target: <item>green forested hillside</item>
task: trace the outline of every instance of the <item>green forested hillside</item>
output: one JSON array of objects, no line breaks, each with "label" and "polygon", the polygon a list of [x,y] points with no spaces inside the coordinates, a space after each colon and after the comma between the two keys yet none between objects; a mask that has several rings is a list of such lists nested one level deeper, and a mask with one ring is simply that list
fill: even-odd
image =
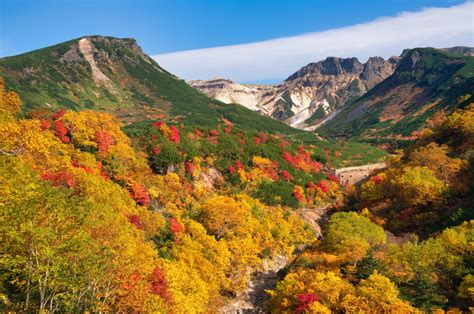
[{"label": "green forested hillside", "polygon": [[[20,55],[0,59],[0,72],[9,87],[20,95],[24,104],[23,112],[41,109],[55,110],[62,108],[77,110],[92,109],[110,112],[128,121],[139,121],[147,119],[171,119],[189,124],[213,126],[223,117],[247,128],[291,132],[291,128],[239,106],[225,104],[209,98],[162,68],[151,58],[144,54],[133,39],[121,39],[99,36],[92,36],[74,40]],[[81,49],[81,40],[85,40],[90,44],[91,50],[90,54],[98,69],[106,78],[99,79],[93,73],[91,65]]]}]

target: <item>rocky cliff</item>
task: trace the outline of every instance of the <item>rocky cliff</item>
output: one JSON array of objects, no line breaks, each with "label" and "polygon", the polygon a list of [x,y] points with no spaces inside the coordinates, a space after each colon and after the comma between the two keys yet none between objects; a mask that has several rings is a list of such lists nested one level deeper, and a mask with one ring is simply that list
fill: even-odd
[{"label": "rocky cliff", "polygon": [[245,106],[250,109],[257,111],[259,110],[259,105],[266,95],[272,95],[275,89],[275,86],[267,85],[261,85],[241,84],[233,82],[233,81],[221,78],[215,78],[210,80],[197,80],[188,82],[191,86],[201,91],[208,96],[226,103],[237,103]]},{"label": "rocky cliff", "polygon": [[345,58],[329,57],[322,61],[306,65],[290,76],[280,84],[272,86],[266,85],[253,85],[239,84],[229,80],[221,79],[190,81],[190,85],[200,90],[207,95],[227,103],[238,103],[298,128],[312,130],[332,113],[338,110],[346,103],[362,95],[368,90],[392,74],[398,61],[397,57],[386,60],[380,57],[370,57],[366,63],[362,63],[356,58]]}]

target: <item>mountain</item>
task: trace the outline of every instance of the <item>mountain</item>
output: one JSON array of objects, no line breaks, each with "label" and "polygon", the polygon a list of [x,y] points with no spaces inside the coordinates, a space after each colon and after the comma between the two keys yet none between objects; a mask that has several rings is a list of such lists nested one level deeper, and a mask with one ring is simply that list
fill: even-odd
[{"label": "mountain", "polygon": [[397,56],[386,60],[380,57],[371,57],[364,65],[356,58],[344,58],[328,57],[326,60],[306,65],[290,76],[283,82],[275,86],[238,84],[229,80],[221,79],[190,81],[189,84],[209,96],[227,103],[238,103],[297,128],[311,130],[332,113],[336,112],[346,103],[362,95],[374,86],[392,74],[398,61]]},{"label": "mountain", "polygon": [[413,131],[417,131],[424,126],[426,121],[437,111],[442,110],[449,112],[458,107],[462,108],[473,102],[474,86],[474,57],[470,56],[474,49],[457,47],[449,49],[418,48],[404,51],[396,69],[394,73],[356,101],[346,105],[343,110],[319,129],[318,133],[334,137],[360,137],[373,140],[411,139]]},{"label": "mountain", "polygon": [[[0,312],[54,312],[233,313],[372,312],[416,313],[439,312],[455,308],[464,313],[472,309],[472,245],[474,236],[473,201],[474,104],[437,118],[412,146],[397,153],[398,159],[369,174],[374,165],[347,168],[331,171],[351,158],[363,162],[372,145],[352,146],[353,142],[302,143],[297,138],[235,127],[227,121],[209,126],[178,123],[201,112],[207,123],[221,114],[232,117],[241,106],[212,101],[190,88],[182,89],[184,100],[203,99],[199,108],[190,106],[191,115],[160,121],[133,123],[124,126],[112,115],[92,110],[42,112],[43,99],[27,118],[20,115],[21,99],[0,79],[0,225],[2,240],[0,248]],[[70,80],[69,69],[88,88],[97,87],[96,101],[105,99],[104,92],[123,97],[131,86],[141,86],[161,100],[165,91],[153,86],[168,82],[169,108],[156,106],[167,115],[176,109],[180,94],[174,94],[174,78],[145,56],[126,48],[119,59],[88,37],[68,45],[63,54],[52,55],[50,50],[18,68],[36,72],[35,86],[49,86],[41,91],[52,101],[63,85],[80,91],[81,84],[52,80],[52,76]],[[426,91],[424,99],[444,96],[447,106],[472,84],[472,59],[448,52],[424,49],[405,52],[394,74],[371,89],[361,100],[393,91],[380,106],[404,100],[409,95]],[[269,122],[291,128],[247,109],[248,114],[237,117],[248,127]],[[131,69],[147,74],[138,81],[127,64],[139,64]],[[373,108],[357,111],[364,103],[356,100],[354,110],[362,116]],[[343,184],[349,178],[365,178],[356,186]],[[104,109],[112,111],[122,109],[119,100]],[[293,131],[317,138],[313,133],[297,130]],[[139,114],[140,103],[130,105]],[[468,101],[471,95],[462,97],[458,104]],[[16,71],[8,79],[21,77]],[[329,150],[325,143],[338,144]],[[123,78],[123,90],[117,80]]]},{"label": "mountain", "polygon": [[242,105],[252,110],[256,111],[260,110],[258,106],[263,98],[267,95],[272,95],[276,89],[275,86],[269,85],[240,84],[224,78],[216,78],[208,80],[194,80],[187,82],[193,87],[201,91],[205,94],[210,97],[229,104],[233,103]]},{"label": "mountain", "polygon": [[441,50],[450,52],[455,53],[461,54],[465,56],[474,56],[474,47],[456,46],[457,47],[446,48],[442,48]]},{"label": "mountain", "polygon": [[89,109],[108,112],[118,117],[127,124],[127,130],[139,130],[147,126],[153,121],[160,120],[175,124],[181,124],[203,128],[215,128],[220,124],[229,122],[241,129],[255,131],[263,131],[285,137],[294,142],[312,144],[325,149],[342,153],[340,164],[360,164],[378,161],[385,154],[375,147],[367,147],[362,154],[353,154],[354,150],[359,152],[361,143],[347,143],[344,147],[334,141],[323,140],[312,133],[293,128],[270,117],[262,115],[241,105],[229,104],[210,98],[167,71],[142,51],[134,39],[121,39],[103,36],[87,36],[24,54],[0,59],[0,73],[9,89],[18,93],[23,101],[23,115],[41,115],[43,111],[55,111],[60,108],[79,110]]},{"label": "mountain", "polygon": [[215,126],[223,117],[243,128],[271,131],[293,134],[297,131],[273,119],[262,116],[244,107],[222,103],[204,95],[164,69],[151,58],[143,52],[134,39],[123,39],[101,36],[88,36],[66,42],[20,55],[0,59],[0,74],[5,80],[7,86],[18,93],[23,101],[24,112],[64,108],[77,110],[88,109],[107,111],[121,118],[128,123],[149,120],[171,120],[182,123],[206,126]]}]

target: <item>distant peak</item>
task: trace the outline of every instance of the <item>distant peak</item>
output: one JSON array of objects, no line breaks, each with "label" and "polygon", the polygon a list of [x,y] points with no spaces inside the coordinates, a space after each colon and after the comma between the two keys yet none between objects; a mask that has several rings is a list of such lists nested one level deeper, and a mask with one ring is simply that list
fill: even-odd
[{"label": "distant peak", "polygon": [[454,46],[456,47],[446,48],[442,48],[441,50],[453,53],[456,53],[461,54],[467,56],[474,56],[474,47],[460,46]]},{"label": "distant peak", "polygon": [[343,58],[331,56],[323,60],[315,63],[311,63],[303,67],[285,80],[288,81],[304,76],[309,73],[318,73],[322,75],[339,75],[349,73],[359,73],[362,69],[362,63],[355,57],[347,58]]},{"label": "distant peak", "polygon": [[368,58],[367,63],[383,62],[385,62],[385,59],[383,57],[379,56],[373,56]]},{"label": "distant peak", "polygon": [[214,77],[214,78],[206,80],[189,80],[188,83],[193,84],[209,84],[222,83],[235,84],[235,82],[229,79],[227,79],[220,77]]},{"label": "distant peak", "polygon": [[224,77],[215,77],[209,80],[210,81],[225,81],[231,83],[235,83],[232,80],[223,78]]},{"label": "distant peak", "polygon": [[132,38],[118,38],[107,36],[93,36],[88,38],[94,42],[100,42],[113,44],[118,45],[123,45],[139,47],[136,40]]}]

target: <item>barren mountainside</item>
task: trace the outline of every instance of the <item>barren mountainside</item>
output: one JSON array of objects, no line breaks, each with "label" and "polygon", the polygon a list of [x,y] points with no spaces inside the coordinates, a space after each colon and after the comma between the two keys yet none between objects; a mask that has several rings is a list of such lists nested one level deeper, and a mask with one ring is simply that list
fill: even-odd
[{"label": "barren mountainside", "polygon": [[366,63],[362,63],[356,58],[344,58],[329,57],[323,61],[308,64],[297,71],[280,84],[274,86],[268,85],[253,85],[239,84],[229,80],[221,79],[190,81],[189,84],[209,96],[227,103],[238,103],[284,122],[296,128],[312,130],[329,115],[342,107],[344,103],[362,95],[374,86],[392,74],[398,61],[397,56],[386,60],[380,57],[370,57]]},{"label": "barren mountainside", "polygon": [[271,95],[275,90],[275,86],[267,85],[240,84],[224,78],[216,78],[208,80],[194,80],[188,82],[191,86],[201,91],[208,96],[229,104],[234,103],[241,104],[252,110],[259,110],[258,106],[262,99],[267,95]]}]

